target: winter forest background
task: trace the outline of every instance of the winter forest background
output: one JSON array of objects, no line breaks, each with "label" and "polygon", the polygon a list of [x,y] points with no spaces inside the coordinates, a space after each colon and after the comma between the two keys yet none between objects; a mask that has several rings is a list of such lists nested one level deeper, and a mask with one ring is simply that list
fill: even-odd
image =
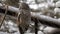
[{"label": "winter forest background", "polygon": [[[54,19],[52,20],[57,19],[57,22],[60,22],[59,19],[60,21],[60,0],[20,0],[22,3],[22,1],[28,4],[30,8],[32,11],[33,12],[36,14],[43,15],[45,16],[42,17],[44,17],[47,16],[45,17],[49,20],[51,18],[52,18]],[[20,34],[19,31],[19,30],[16,23],[15,24],[15,20],[11,19],[9,18],[11,17],[6,17],[6,19],[5,19],[3,24],[1,28],[0,29],[0,34]],[[43,24],[39,22],[38,25],[38,34],[60,34],[60,28],[54,28],[56,27],[49,26],[45,24]],[[36,22],[31,21],[30,26],[26,32],[25,34],[35,34],[35,27],[34,23]],[[6,0],[0,0],[0,4],[5,1]],[[3,14],[0,14],[0,22],[2,18],[1,15]],[[60,27],[60,25],[58,26]],[[49,18],[48,19],[48,17],[49,17]],[[8,18],[10,19],[7,19]],[[44,21],[44,23],[45,23],[45,22]],[[49,23],[50,23],[50,22],[49,21]]]}]

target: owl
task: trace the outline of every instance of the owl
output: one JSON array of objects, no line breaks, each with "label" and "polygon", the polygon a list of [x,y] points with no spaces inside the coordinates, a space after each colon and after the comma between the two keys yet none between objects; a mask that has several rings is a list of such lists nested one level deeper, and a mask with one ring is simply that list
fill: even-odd
[{"label": "owl", "polygon": [[18,23],[20,27],[21,27],[24,32],[28,29],[29,25],[30,21],[31,23],[31,18],[30,9],[28,5],[29,4],[24,3],[20,3],[19,8],[20,6],[20,11],[18,19],[19,23]]}]

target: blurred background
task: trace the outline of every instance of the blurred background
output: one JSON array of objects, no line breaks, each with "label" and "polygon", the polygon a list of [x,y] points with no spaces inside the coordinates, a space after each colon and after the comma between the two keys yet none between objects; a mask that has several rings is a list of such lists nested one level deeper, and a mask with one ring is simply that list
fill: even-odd
[{"label": "blurred background", "polygon": [[[60,20],[60,0],[20,0],[18,1],[27,3],[32,11],[32,12],[39,13],[37,14],[48,16],[52,18]],[[10,18],[11,17],[6,17],[6,19],[5,19],[3,24],[1,28],[0,29],[0,34],[20,34],[19,31],[18,27],[17,26],[16,21]],[[60,33],[60,28],[56,28],[52,27],[42,24],[39,22],[38,25],[38,34],[60,34],[59,31]],[[25,34],[35,34],[35,29],[34,22],[32,20],[31,23],[29,24],[31,24],[27,31],[26,30]],[[0,3],[2,3],[7,0],[0,0]],[[3,16],[0,16],[0,18],[1,20]],[[14,2],[15,2],[15,1],[14,0]],[[9,19],[8,20],[8,18],[9,18]]]}]

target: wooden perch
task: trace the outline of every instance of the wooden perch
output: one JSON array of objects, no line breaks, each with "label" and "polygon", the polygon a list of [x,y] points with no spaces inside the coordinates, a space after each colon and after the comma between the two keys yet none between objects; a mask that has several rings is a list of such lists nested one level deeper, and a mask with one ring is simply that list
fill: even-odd
[{"label": "wooden perch", "polygon": [[[8,10],[14,12],[18,13],[19,12],[19,8],[16,8],[12,6],[8,6]],[[1,9],[5,9],[5,8],[0,2],[0,7]]]},{"label": "wooden perch", "polygon": [[33,18],[37,18],[40,22],[40,23],[45,24],[51,26],[60,28],[60,20],[56,19],[46,16],[34,13],[31,13],[31,15]]},{"label": "wooden perch", "polygon": [[[56,19],[46,16],[42,15],[32,12],[31,13],[31,17],[39,19],[39,21],[43,24],[44,24],[55,27],[59,27],[60,29],[60,20]],[[15,12],[15,13],[19,13],[19,8],[14,8],[16,7],[9,6],[8,11]],[[2,4],[0,4],[0,9],[6,10],[4,9],[6,8],[2,6]],[[16,19],[16,18],[15,17],[15,19]]]}]

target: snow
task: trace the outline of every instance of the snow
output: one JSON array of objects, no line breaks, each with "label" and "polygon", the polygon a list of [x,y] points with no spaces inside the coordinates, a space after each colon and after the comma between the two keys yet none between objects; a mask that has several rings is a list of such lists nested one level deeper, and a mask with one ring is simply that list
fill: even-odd
[{"label": "snow", "polygon": [[57,2],[56,3],[56,7],[60,7],[60,1],[59,1]]},{"label": "snow", "polygon": [[[54,10],[56,14],[56,12],[60,12],[60,8],[57,7],[60,7],[60,1],[56,2],[56,4],[55,3],[53,3],[54,0],[47,0],[47,2],[45,2],[45,0],[40,0],[38,2],[43,2],[43,3],[37,4],[34,2],[34,0],[27,0],[27,2],[26,3],[29,4],[29,6],[31,9],[40,9],[45,11],[47,9],[48,10],[49,7],[55,7],[56,6],[56,8]],[[4,23],[0,29],[0,34],[19,34],[19,31],[16,23],[15,23],[12,20],[4,21]],[[45,34],[43,32],[50,33],[56,29],[51,27],[46,27],[45,29],[44,26],[39,27],[40,30],[43,30],[44,29],[44,31],[43,32],[42,31],[38,31],[38,34]],[[34,23],[30,23],[31,25],[30,25],[31,28],[28,29],[25,34],[36,34],[33,31],[34,30]],[[19,12],[18,10],[20,9],[16,8],[15,7],[9,6],[9,10],[11,8],[13,11],[16,11]],[[36,13],[37,16],[39,14],[40,15],[40,13]],[[46,16],[43,16],[43,17],[46,17]],[[10,32],[7,32],[7,30]],[[32,33],[31,33],[31,30],[32,30]],[[14,8],[13,10],[12,8]],[[14,9],[16,9],[16,10],[14,10]],[[46,19],[48,19],[48,17]],[[49,17],[50,19],[51,17]],[[40,16],[41,17],[42,15]],[[2,6],[2,5],[0,4]],[[11,7],[12,7],[12,8]],[[59,20],[59,19],[58,19]],[[33,27],[32,26],[33,26]],[[4,32],[3,31],[4,31]],[[13,33],[14,32],[14,33]]]},{"label": "snow", "polygon": [[[18,27],[16,25],[12,20],[8,20],[7,22],[5,19],[4,24],[2,26],[0,30],[0,34],[19,34],[19,30]],[[25,32],[25,34],[36,34],[33,32],[32,33],[30,32],[33,27],[28,29],[27,31]],[[38,31],[38,34],[44,34],[43,32],[40,31]],[[31,25],[33,25],[34,26],[34,23],[31,23]],[[9,32],[7,32],[7,29]],[[1,30],[2,30],[2,31]],[[32,30],[33,31],[33,30]]]}]

